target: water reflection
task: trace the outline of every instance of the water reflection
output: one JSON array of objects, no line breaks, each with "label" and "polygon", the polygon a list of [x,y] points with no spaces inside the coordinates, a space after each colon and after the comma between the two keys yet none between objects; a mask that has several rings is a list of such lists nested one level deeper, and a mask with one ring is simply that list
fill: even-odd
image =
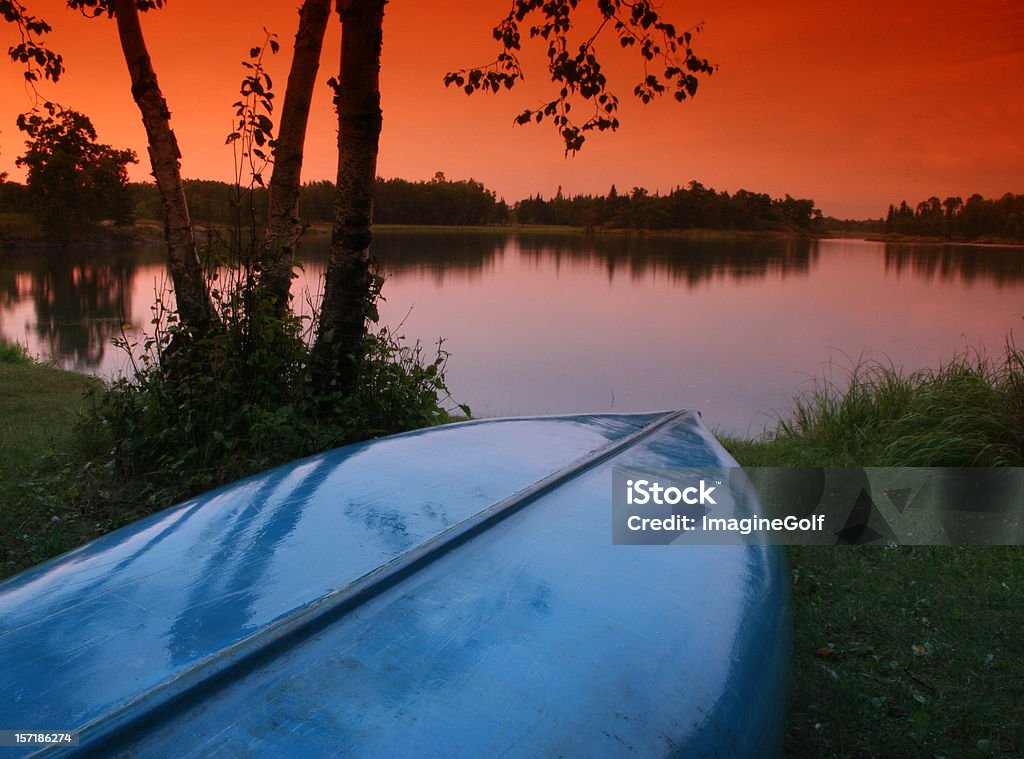
[{"label": "water reflection", "polygon": [[887,243],[885,247],[885,267],[887,272],[902,273],[911,273],[919,279],[957,281],[971,283],[978,281],[990,281],[998,285],[1006,285],[1024,281],[1024,256],[1021,249],[1014,250],[996,246],[932,245]]},{"label": "water reflection", "polygon": [[807,275],[817,257],[817,242],[805,239],[738,239],[695,241],[668,237],[642,237],[630,236],[623,239],[613,237],[579,238],[566,245],[551,245],[541,241],[520,243],[522,252],[542,267],[549,258],[558,270],[564,262],[599,265],[605,270],[609,283],[621,274],[634,281],[666,281],[692,289],[712,281],[724,279],[738,282],[745,279],[758,279],[777,274],[782,276]]},{"label": "water reflection", "polygon": [[[31,255],[15,255],[0,261],[0,328],[5,339],[28,340],[34,351],[59,358],[64,366],[81,371],[94,370],[101,366],[112,339],[121,334],[122,325],[131,321],[134,306],[132,290],[139,261],[139,250],[134,248],[115,252],[90,252],[38,251]],[[17,316],[23,316],[23,334],[18,334]]]},{"label": "water reflection", "polygon": [[[453,233],[431,233],[397,231],[380,234],[375,238],[373,252],[385,271],[392,276],[408,274],[428,275],[437,285],[454,278],[471,281],[493,271],[506,256],[520,256],[539,269],[552,269],[557,276],[567,266],[573,269],[604,270],[610,282],[620,275],[635,280],[664,278],[674,283],[695,287],[711,280],[724,277],[736,281],[778,274],[785,276],[808,273],[817,257],[817,244],[814,240],[786,238],[773,239],[749,238],[694,240],[672,237],[606,234],[602,235],[521,233],[514,235],[475,232]],[[327,240],[318,238],[304,242],[304,253],[313,263],[326,260]]]},{"label": "water reflection", "polygon": [[[392,327],[404,321],[402,334],[430,345],[441,335],[452,355],[447,374],[454,397],[483,415],[701,408],[711,425],[743,433],[772,422],[766,413],[787,411],[792,397],[837,358],[842,374],[843,356],[880,359],[911,370],[940,363],[968,344],[1000,351],[1007,333],[1019,326],[1024,292],[1024,248],[884,244],[861,241],[754,238],[687,240],[678,237],[392,230],[376,234],[373,251],[387,280],[381,318]],[[110,344],[128,322],[127,337],[141,341],[150,323],[156,284],[168,278],[160,246],[115,251],[3,251],[0,255],[0,337],[27,342],[31,353],[56,357],[64,366],[112,377],[123,369],[126,356]],[[317,302],[329,244],[327,236],[309,236],[302,245],[303,268],[295,283],[297,307]]]},{"label": "water reflection", "polygon": [[[378,233],[373,240],[372,253],[389,277],[412,276],[430,280],[436,284],[455,279],[466,281],[478,280],[487,272],[493,271],[496,265],[505,255],[508,239],[505,235],[469,232],[443,233],[398,231],[387,233]],[[329,241],[318,238],[303,240],[302,254],[307,261],[321,267],[327,261]]]}]

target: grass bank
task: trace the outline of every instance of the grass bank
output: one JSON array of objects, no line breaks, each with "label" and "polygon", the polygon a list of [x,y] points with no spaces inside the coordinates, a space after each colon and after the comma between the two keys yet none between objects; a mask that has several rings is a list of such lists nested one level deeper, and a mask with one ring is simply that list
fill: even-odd
[{"label": "grass bank", "polygon": [[5,576],[64,551],[110,529],[110,524],[95,524],[70,513],[69,504],[75,496],[60,485],[69,448],[74,444],[74,424],[89,389],[98,385],[97,381],[82,375],[39,364],[31,359],[20,345],[0,343],[0,504],[0,576]]},{"label": "grass bank", "polygon": [[[1024,749],[1024,658],[1019,632],[1024,628],[1024,551],[1023,547],[790,547],[794,609],[794,685],[785,754],[796,757],[956,757],[1019,756]],[[878,364],[859,366],[840,384],[825,381],[813,392],[795,401],[793,412],[760,440],[722,440],[737,459],[747,466],[1024,466],[1024,356],[1011,345],[1000,362],[966,353],[940,369],[909,374]]]},{"label": "grass bank", "polygon": [[878,233],[866,235],[865,239],[872,242],[944,245],[958,245],[1012,247],[1022,247],[1024,243],[1021,239],[1001,237],[993,235],[985,235],[974,238],[953,238],[941,236],[915,235],[909,235],[897,233]]},{"label": "grass bank", "polygon": [[[794,608],[794,683],[785,754],[794,757],[963,757],[1018,756],[1024,749],[1024,652],[1019,631],[1024,629],[1024,551],[1019,547],[872,547],[822,548],[798,547],[789,550]],[[726,445],[743,464],[769,466],[881,465],[895,462],[906,465],[1014,463],[1013,450],[1020,456],[1022,367],[1019,353],[1011,349],[1002,364],[964,357],[939,370],[905,376],[889,367],[865,366],[852,373],[849,386],[827,385],[796,402],[794,413],[768,437],[757,441],[725,440]],[[79,491],[81,458],[68,455],[74,441],[73,419],[92,380],[33,363],[19,349],[0,346],[0,575],[6,575],[68,549],[164,505],[114,497]]]},{"label": "grass bank", "polygon": [[1024,466],[1024,353],[1010,343],[1001,359],[994,360],[968,350],[940,368],[908,373],[881,363],[863,363],[853,368],[844,379],[826,378],[811,392],[796,399],[790,416],[778,419],[776,428],[757,441],[728,440],[731,453],[746,466]]}]

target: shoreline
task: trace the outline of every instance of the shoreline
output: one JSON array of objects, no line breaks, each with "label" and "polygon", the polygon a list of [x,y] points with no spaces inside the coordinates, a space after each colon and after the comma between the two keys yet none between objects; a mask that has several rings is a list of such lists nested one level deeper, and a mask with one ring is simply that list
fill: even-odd
[{"label": "shoreline", "polygon": [[990,236],[985,236],[970,240],[953,239],[934,236],[924,236],[893,234],[872,234],[862,236],[865,241],[892,244],[932,245],[953,246],[994,247],[1024,247],[1024,241]]},{"label": "shoreline", "polygon": [[[854,240],[891,245],[909,245],[987,248],[1024,248],[1024,241],[986,236],[972,240],[949,239],[940,237],[891,234],[868,234],[855,232],[804,230],[756,230],[701,228],[675,229],[589,228],[562,225],[507,224],[503,225],[448,225],[376,224],[373,230],[385,234],[477,234],[500,235],[557,235],[586,238],[676,239],[695,242],[771,239]],[[0,237],[0,255],[28,251],[61,251],[73,248],[104,250],[130,245],[164,245],[161,223],[146,219],[122,228],[101,227],[81,239],[64,241],[34,237]],[[302,236],[322,238],[331,235],[331,225],[325,222],[316,222],[308,224]],[[226,226],[197,224],[194,229],[197,240],[213,235],[218,236],[226,231]]]},{"label": "shoreline", "polygon": [[[828,236],[812,230],[745,230],[706,228],[667,229],[589,228],[560,225],[448,225],[374,224],[373,231],[384,233],[446,234],[557,235],[587,237],[629,237],[695,240],[768,239],[822,239]],[[33,237],[0,237],[0,251],[13,249],[58,250],[74,247],[107,248],[122,245],[147,244],[163,244],[162,227],[157,221],[145,220],[115,230],[104,228],[82,239],[65,241]],[[313,222],[306,227],[303,236],[323,237],[331,234],[331,225],[324,222]],[[212,232],[225,232],[226,226],[197,224],[194,229],[197,240]]]}]

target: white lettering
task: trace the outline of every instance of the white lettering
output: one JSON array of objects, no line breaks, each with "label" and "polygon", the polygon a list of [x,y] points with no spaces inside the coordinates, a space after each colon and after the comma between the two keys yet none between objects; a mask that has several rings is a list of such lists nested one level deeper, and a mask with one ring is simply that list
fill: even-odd
[{"label": "white lettering", "polygon": [[692,486],[681,489],[676,487],[665,487],[656,482],[652,483],[645,479],[635,480],[626,480],[626,504],[631,505],[644,505],[651,503],[658,505],[677,505],[681,501],[689,505],[718,505],[712,494],[716,490],[716,486],[708,486],[704,480],[700,480],[698,486]]}]

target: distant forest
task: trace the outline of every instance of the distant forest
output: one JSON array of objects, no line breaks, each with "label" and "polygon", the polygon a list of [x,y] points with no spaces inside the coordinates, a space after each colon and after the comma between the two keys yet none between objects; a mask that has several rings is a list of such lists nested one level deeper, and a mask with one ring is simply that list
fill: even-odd
[{"label": "distant forest", "polygon": [[[517,224],[562,225],[585,228],[666,229],[704,228],[750,230],[809,231],[820,215],[811,199],[773,199],[769,195],[740,190],[734,194],[716,191],[694,181],[665,195],[651,194],[644,188],[635,187],[627,194],[620,194],[613,185],[607,195],[579,195],[564,197],[560,188],[553,198],[545,199],[539,195],[522,200],[511,206],[476,180],[451,181],[439,173],[429,182],[377,178],[373,220],[379,224],[467,225]],[[229,223],[232,217],[232,187],[226,183],[210,181],[188,181],[187,191],[194,220],[198,223]],[[307,222],[331,222],[333,217],[333,182],[321,181],[304,184],[300,200],[301,213]],[[130,187],[137,197],[136,214],[143,218],[160,218],[159,196],[151,184],[134,184]],[[260,211],[266,207],[265,190],[256,189],[252,207]]]},{"label": "distant forest", "polygon": [[989,237],[1001,239],[1024,240],[1024,196],[1007,193],[998,199],[988,200],[977,194],[971,195],[965,203],[961,197],[947,197],[943,202],[934,196],[912,208],[904,201],[897,206],[890,205],[883,229],[889,233],[923,236],[933,236],[951,239],[974,240]]},{"label": "distant forest", "polygon": [[[439,172],[432,181],[411,182],[401,179],[377,179],[374,204],[374,222],[379,224],[454,225],[487,225],[508,223],[510,214],[508,205],[480,183],[473,180],[449,181]],[[236,193],[234,186],[224,182],[208,180],[185,180],[186,192],[193,221],[199,224],[230,224],[235,219]],[[333,220],[334,184],[328,181],[317,181],[304,184],[300,195],[300,212],[305,222],[330,224]],[[133,183],[128,186],[136,197],[136,214],[137,218],[162,219],[160,198],[155,186],[150,184]],[[246,193],[242,195],[243,219],[251,208],[257,219],[261,221],[267,207],[267,190],[257,187],[250,196]]]},{"label": "distant forest", "polygon": [[657,230],[699,228],[746,230],[810,231],[814,222],[822,215],[811,199],[796,199],[787,195],[782,199],[773,199],[769,195],[740,189],[736,193],[718,192],[694,181],[685,188],[677,188],[665,195],[651,194],[644,188],[635,187],[627,194],[620,194],[613,184],[607,196],[577,195],[570,198],[563,197],[560,189],[553,198],[546,200],[539,195],[518,202],[513,209],[516,222],[526,224],[556,224],[587,228],[602,227]]},{"label": "distant forest", "polygon": [[[607,195],[563,195],[561,188],[548,200],[538,194],[510,205],[476,180],[448,180],[440,171],[429,181],[377,178],[373,220],[379,224],[442,225],[561,225],[583,228],[667,230],[701,228],[710,229],[875,235],[884,233],[961,240],[1024,240],[1024,195],[1007,194],[993,201],[974,194],[964,203],[960,197],[932,197],[912,207],[905,201],[890,206],[886,219],[844,220],[823,216],[810,199],[776,198],[742,189],[734,193],[720,192],[694,181],[661,195],[636,186],[627,193],[619,193],[613,184]],[[186,190],[193,219],[199,225],[233,224],[240,204],[232,184],[209,180],[186,180]],[[334,184],[327,180],[304,184],[300,200],[300,211],[306,222],[330,224],[333,219]],[[130,183],[127,188],[132,202],[123,204],[132,211],[118,222],[163,218],[157,187],[148,183]],[[33,215],[35,200],[24,185],[0,181],[0,211]],[[241,218],[261,223],[267,206],[266,189],[260,188],[242,196]]]}]

